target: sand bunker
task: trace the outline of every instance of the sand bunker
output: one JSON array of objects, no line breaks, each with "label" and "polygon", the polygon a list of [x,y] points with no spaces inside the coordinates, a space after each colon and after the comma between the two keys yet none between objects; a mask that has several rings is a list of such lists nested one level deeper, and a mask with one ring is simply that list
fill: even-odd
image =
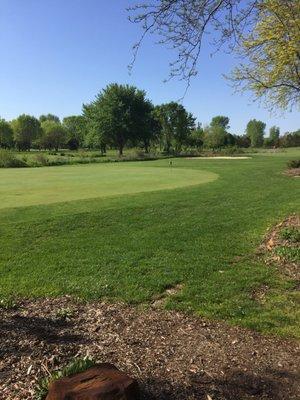
[{"label": "sand bunker", "polygon": [[186,157],[186,159],[223,159],[238,160],[247,159],[251,159],[251,157],[245,156],[217,156],[203,157],[199,156],[201,157]]}]

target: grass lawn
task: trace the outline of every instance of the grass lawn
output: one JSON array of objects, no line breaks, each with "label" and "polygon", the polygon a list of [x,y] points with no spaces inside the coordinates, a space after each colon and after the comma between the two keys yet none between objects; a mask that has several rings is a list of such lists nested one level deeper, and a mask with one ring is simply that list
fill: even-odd
[{"label": "grass lawn", "polygon": [[[292,212],[300,212],[300,180],[282,175],[288,160],[300,156],[299,149],[285,152],[270,155],[256,154],[245,160],[209,160],[173,159],[173,168],[169,167],[169,160],[113,164],[100,164],[32,169],[6,169],[0,171],[0,298],[18,297],[55,296],[63,294],[72,294],[88,299],[105,298],[139,304],[147,304],[164,292],[166,288],[181,283],[184,288],[175,296],[170,297],[167,307],[197,313],[204,316],[222,319],[265,332],[300,337],[299,291],[294,290],[295,283],[284,278],[273,267],[267,266],[254,254],[267,228]],[[269,288],[264,303],[253,299],[252,291],[265,285]]]},{"label": "grass lawn", "polygon": [[[11,169],[0,169],[0,208],[15,207],[64,202],[82,199],[105,197],[158,190],[171,189],[178,187],[196,185],[217,179],[218,175],[208,171],[194,170],[183,168],[163,168],[159,167],[149,168],[136,164],[130,165],[122,163],[114,164],[90,164],[55,167]],[[164,163],[168,166],[168,160]]]}]

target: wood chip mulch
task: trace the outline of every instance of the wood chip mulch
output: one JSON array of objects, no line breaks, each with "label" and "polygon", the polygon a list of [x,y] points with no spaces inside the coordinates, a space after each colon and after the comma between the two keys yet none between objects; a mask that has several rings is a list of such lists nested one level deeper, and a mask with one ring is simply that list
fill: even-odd
[{"label": "wood chip mulch", "polygon": [[290,169],[289,169],[285,171],[285,175],[293,177],[300,177],[300,168],[292,168]]},{"label": "wood chip mulch", "polygon": [[69,297],[63,298],[23,301],[18,308],[0,311],[0,399],[6,400],[33,399],[37,380],[46,375],[46,371],[60,368],[68,363],[75,357],[82,357],[88,355],[100,362],[110,362],[139,381],[143,399],[175,399],[226,400],[269,399],[275,400],[300,399],[300,342],[268,336],[237,327],[232,327],[222,322],[210,321],[176,312],[152,309],[142,311],[136,308],[118,304],[96,303],[79,303]]},{"label": "wood chip mulch", "polygon": [[[296,214],[292,214],[279,223],[273,227],[269,229],[261,246],[260,245],[259,253],[265,255],[265,260],[266,264],[271,264],[277,266],[281,273],[287,277],[300,282],[300,267],[299,263],[291,262],[276,254],[276,248],[281,246],[285,246],[290,247],[291,245],[288,241],[283,239],[280,235],[280,233],[284,228],[288,228],[295,227],[300,229],[300,216]],[[291,246],[298,247],[300,244],[296,243]]]}]

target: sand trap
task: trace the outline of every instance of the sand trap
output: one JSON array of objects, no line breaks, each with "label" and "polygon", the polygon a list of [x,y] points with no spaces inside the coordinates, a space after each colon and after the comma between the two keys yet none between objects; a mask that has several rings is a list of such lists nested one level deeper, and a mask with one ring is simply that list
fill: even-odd
[{"label": "sand trap", "polygon": [[209,157],[186,157],[186,159],[222,159],[239,160],[246,159],[250,159],[253,157],[243,156],[211,156]]}]

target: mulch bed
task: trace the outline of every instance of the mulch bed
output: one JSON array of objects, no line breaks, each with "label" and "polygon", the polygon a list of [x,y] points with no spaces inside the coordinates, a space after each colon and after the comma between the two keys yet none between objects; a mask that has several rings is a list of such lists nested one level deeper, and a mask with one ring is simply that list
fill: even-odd
[{"label": "mulch bed", "polygon": [[69,297],[63,298],[23,301],[17,309],[0,310],[0,398],[4,400],[33,399],[34,388],[38,379],[46,375],[46,371],[64,366],[74,358],[88,355],[100,362],[114,363],[120,369],[139,380],[143,399],[178,399],[229,400],[266,399],[279,400],[300,398],[300,342],[268,336],[237,327],[232,327],[222,322],[210,321],[180,313],[153,309],[143,311],[136,308],[119,304],[95,303],[79,303]]},{"label": "mulch bed", "polygon": [[[284,239],[280,236],[280,232],[285,228],[295,227],[300,229],[300,215],[294,214],[289,216],[285,219],[273,227],[269,229],[261,246],[260,247],[259,252],[265,256],[265,260],[266,264],[271,264],[277,266],[281,273],[287,277],[300,282],[300,265],[295,262],[291,262],[281,257],[275,252],[276,248],[283,246],[290,247],[291,245],[288,241]],[[292,245],[294,248],[299,246],[298,242]]]},{"label": "mulch bed", "polygon": [[289,169],[286,171],[285,172],[286,175],[293,177],[300,177],[300,168],[293,168]]}]

